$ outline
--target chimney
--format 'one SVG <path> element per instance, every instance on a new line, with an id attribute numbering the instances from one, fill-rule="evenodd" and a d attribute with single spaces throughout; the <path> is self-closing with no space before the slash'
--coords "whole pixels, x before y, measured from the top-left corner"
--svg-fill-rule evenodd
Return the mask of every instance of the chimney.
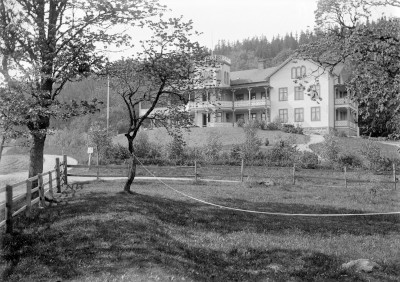
<path id="1" fill-rule="evenodd" d="M 264 69 L 265 69 L 265 59 L 259 59 L 258 62 L 258 68 L 259 70 Z"/>

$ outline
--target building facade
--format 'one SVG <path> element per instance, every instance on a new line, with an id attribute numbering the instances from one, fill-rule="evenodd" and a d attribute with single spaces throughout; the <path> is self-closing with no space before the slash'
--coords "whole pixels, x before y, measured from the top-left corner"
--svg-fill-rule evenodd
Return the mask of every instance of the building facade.
<path id="1" fill-rule="evenodd" d="M 230 72 L 230 60 L 223 56 L 215 56 L 222 66 L 214 74 L 214 83 L 208 82 L 208 87 L 204 89 L 202 94 L 195 97 L 189 103 L 187 108 L 193 116 L 194 124 L 203 127 L 234 127 L 240 119 L 246 121 L 255 119 L 268 122 L 278 119 L 282 122 L 302 126 L 305 131 L 321 133 L 327 133 L 334 129 L 345 132 L 349 136 L 356 136 L 358 132 L 357 119 L 358 114 L 357 105 L 348 98 L 348 94 L 343 84 L 343 70 L 339 67 L 330 72 L 312 61 L 289 59 L 279 66 L 271 68 L 264 68 L 264 62 L 260 61 L 257 69 Z"/>
<path id="2" fill-rule="evenodd" d="M 278 119 L 282 122 L 303 127 L 306 132 L 312 132 L 324 134 L 334 130 L 345 132 L 348 136 L 358 136 L 357 120 L 358 112 L 357 105 L 348 98 L 348 94 L 343 84 L 344 78 L 343 67 L 337 67 L 332 71 L 328 71 L 314 62 L 306 60 L 289 59 L 277 67 L 265 68 L 264 61 L 259 61 L 258 68 L 249 70 L 230 72 L 230 59 L 220 55 L 214 55 L 214 59 L 219 63 L 216 69 L 205 70 L 203 74 L 205 83 L 201 90 L 197 94 L 192 96 L 186 108 L 190 113 L 196 126 L 203 127 L 232 127 L 237 126 L 238 121 L 258 120 L 268 122 Z"/>

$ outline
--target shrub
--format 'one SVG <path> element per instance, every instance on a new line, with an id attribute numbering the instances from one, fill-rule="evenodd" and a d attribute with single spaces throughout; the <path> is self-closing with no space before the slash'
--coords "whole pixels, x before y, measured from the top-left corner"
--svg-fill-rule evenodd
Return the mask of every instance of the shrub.
<path id="1" fill-rule="evenodd" d="M 341 166 L 345 166 L 354 168 L 363 166 L 362 165 L 362 162 L 360 158 L 356 155 L 347 153 L 341 153 L 343 154 L 339 154 L 338 161 L 340 165 Z"/>
<path id="2" fill-rule="evenodd" d="M 119 164 L 123 163 L 127 160 L 130 159 L 131 156 L 128 149 L 125 147 L 119 144 L 115 145 L 110 145 L 104 148 L 103 149 L 102 157 L 101 162 L 103 164 Z"/>
<path id="3" fill-rule="evenodd" d="M 244 119 L 239 119 L 236 124 L 237 124 L 238 127 L 243 127 L 245 123 Z"/>
<path id="4" fill-rule="evenodd" d="M 281 132 L 282 131 L 286 133 L 293 133 L 293 132 L 295 129 L 294 125 L 290 124 L 283 124 L 281 128 Z"/>
<path id="5" fill-rule="evenodd" d="M 276 142 L 271 150 L 267 153 L 266 157 L 269 163 L 280 166 L 291 166 L 295 161 L 298 157 L 299 153 L 292 137 L 287 139 L 280 139 Z"/>
<path id="6" fill-rule="evenodd" d="M 247 123 L 244 127 L 245 135 L 245 142 L 241 145 L 242 153 L 244 160 L 248 162 L 254 160 L 259 152 L 262 142 L 261 140 L 257 135 L 258 128 L 253 125 L 255 124 L 251 123 Z"/>
<path id="7" fill-rule="evenodd" d="M 243 126 L 245 127 L 249 127 L 259 129 L 261 129 L 261 122 L 258 120 L 250 120 Z"/>
<path id="8" fill-rule="evenodd" d="M 321 145 L 321 157 L 327 161 L 332 165 L 336 164 L 337 163 L 340 151 L 340 147 L 339 147 L 337 139 L 331 134 L 327 135 L 325 135 L 325 140 Z"/>
<path id="9" fill-rule="evenodd" d="M 267 130 L 279 130 L 280 128 L 280 124 L 273 122 L 271 122 L 267 124 L 265 128 Z"/>
<path id="10" fill-rule="evenodd" d="M 242 157 L 242 152 L 241 145 L 237 144 L 235 144 L 230 151 L 230 158 L 233 160 L 240 160 Z"/>
<path id="11" fill-rule="evenodd" d="M 300 134 L 304 134 L 304 130 L 298 123 L 295 129 L 295 132 L 292 133 Z"/>
<path id="12" fill-rule="evenodd" d="M 304 168 L 311 169 L 315 169 L 318 165 L 319 162 L 318 157 L 315 153 L 307 151 L 305 151 L 301 153 L 299 161 L 301 167 Z"/>
<path id="13" fill-rule="evenodd" d="M 207 139 L 207 143 L 204 146 L 202 151 L 205 159 L 207 161 L 213 161 L 217 160 L 221 151 L 223 146 L 220 135 L 216 134 L 210 134 Z"/>
<path id="14" fill-rule="evenodd" d="M 339 137 L 348 137 L 346 133 L 343 131 L 339 131 L 337 135 Z"/>
<path id="15" fill-rule="evenodd" d="M 370 140 L 366 140 L 363 145 L 359 152 L 365 159 L 367 161 L 367 165 L 366 165 L 368 169 L 374 169 L 374 170 L 378 169 L 381 163 L 381 153 L 380 148 L 374 141 Z"/>
<path id="16" fill-rule="evenodd" d="M 177 160 L 181 160 L 183 159 L 186 145 L 186 143 L 183 138 L 182 135 L 178 134 L 174 134 L 173 137 L 172 141 L 168 144 L 167 145 L 167 155 L 169 159 Z"/>
<path id="17" fill-rule="evenodd" d="M 134 151 L 135 155 L 139 158 L 147 158 L 148 156 L 148 154 L 151 149 L 151 145 L 149 141 L 149 138 L 146 132 L 142 131 L 138 133 L 138 134 L 134 140 L 133 143 Z"/>

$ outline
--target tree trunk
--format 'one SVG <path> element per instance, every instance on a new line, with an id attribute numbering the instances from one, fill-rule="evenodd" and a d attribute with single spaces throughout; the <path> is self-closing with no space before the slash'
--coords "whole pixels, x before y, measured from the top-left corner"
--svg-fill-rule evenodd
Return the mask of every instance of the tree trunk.
<path id="1" fill-rule="evenodd" d="M 1 138 L 0 145 L 0 163 L 1 161 L 2 156 L 5 140 L 6 138 L 2 136 Z"/>
<path id="2" fill-rule="evenodd" d="M 125 192 L 132 193 L 130 189 L 136 175 L 136 159 L 134 153 L 133 141 L 133 137 L 128 133 L 124 135 L 126 136 L 128 143 L 128 149 L 131 155 L 131 162 L 130 169 L 128 173 L 128 178 L 126 184 L 125 182 L 124 190 Z"/>
<path id="3" fill-rule="evenodd" d="M 125 182 L 124 190 L 125 192 L 132 193 L 130 189 L 136 175 L 136 160 L 134 156 L 132 154 L 131 161 L 130 169 L 128 173 L 128 178 L 126 184 Z"/>
<path id="4" fill-rule="evenodd" d="M 28 178 L 33 177 L 43 172 L 43 157 L 44 147 L 46 136 L 47 135 L 41 134 L 32 134 L 33 139 L 33 143 L 30 150 L 30 156 L 29 169 Z M 32 188 L 37 187 L 39 181 L 35 180 L 27 184 Z M 38 197 L 38 192 L 36 192 L 32 194 L 32 198 L 34 198 Z"/>
<path id="5" fill-rule="evenodd" d="M 36 135 L 37 134 L 32 134 L 33 139 L 33 143 L 30 152 L 29 174 L 28 177 L 32 177 L 37 175 L 38 174 L 43 172 L 43 158 L 46 135 L 42 134 Z"/>

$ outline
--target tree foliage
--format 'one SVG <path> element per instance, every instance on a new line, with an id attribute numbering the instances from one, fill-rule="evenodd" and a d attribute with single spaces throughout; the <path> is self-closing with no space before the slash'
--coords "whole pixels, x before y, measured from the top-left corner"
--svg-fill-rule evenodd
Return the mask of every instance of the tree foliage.
<path id="1" fill-rule="evenodd" d="M 180 137 L 180 128 L 191 126 L 191 120 L 189 114 L 185 109 L 190 95 L 196 95 L 196 91 L 201 85 L 203 79 L 201 74 L 204 69 L 215 65 L 213 61 L 208 58 L 208 51 L 191 38 L 197 34 L 193 30 L 191 21 L 185 22 L 180 18 L 171 18 L 164 21 L 161 16 L 159 21 L 147 24 L 152 35 L 150 39 L 142 42 L 141 49 L 137 56 L 110 63 L 107 69 L 112 91 L 122 99 L 125 105 L 126 112 L 129 118 L 129 126 L 125 135 L 128 141 L 128 147 L 131 154 L 135 155 L 133 143 L 140 129 L 144 125 L 145 121 L 164 126 L 177 141 Z M 135 176 L 135 159 L 133 156 L 130 176 L 125 186 L 124 190 L 128 192 Z"/>
<path id="2" fill-rule="evenodd" d="M 96 106 L 96 100 L 92 103 L 86 101 L 82 102 L 62 103 L 57 99 L 64 86 L 67 82 L 81 79 L 93 71 L 102 67 L 103 53 L 98 51 L 98 47 L 105 46 L 109 44 L 122 44 L 129 43 L 131 36 L 125 32 L 121 32 L 116 28 L 121 25 L 145 25 L 145 20 L 165 9 L 154 0 L 115 0 L 111 1 L 95 0 L 0 0 L 0 46 L 1 62 L 0 71 L 8 87 L 13 89 L 26 97 L 27 105 L 30 110 L 24 113 L 25 123 L 32 137 L 32 146 L 30 156 L 29 177 L 43 171 L 43 152 L 46 135 L 50 125 L 50 117 L 67 117 L 92 111 Z"/>
<path id="3" fill-rule="evenodd" d="M 400 20 L 396 18 L 381 18 L 376 21 L 371 21 L 371 15 L 374 7 L 388 4 L 400 6 L 400 1 L 384 1 L 342 0 L 319 0 L 316 14 L 317 36 L 321 39 L 301 47 L 298 52 L 299 56 L 316 61 L 325 66 L 327 71 L 331 71 L 340 64 L 345 64 L 350 75 L 346 83 L 347 88 L 353 99 L 359 103 L 359 112 L 361 119 L 361 124 L 366 131 L 392 131 L 400 109 Z"/>

